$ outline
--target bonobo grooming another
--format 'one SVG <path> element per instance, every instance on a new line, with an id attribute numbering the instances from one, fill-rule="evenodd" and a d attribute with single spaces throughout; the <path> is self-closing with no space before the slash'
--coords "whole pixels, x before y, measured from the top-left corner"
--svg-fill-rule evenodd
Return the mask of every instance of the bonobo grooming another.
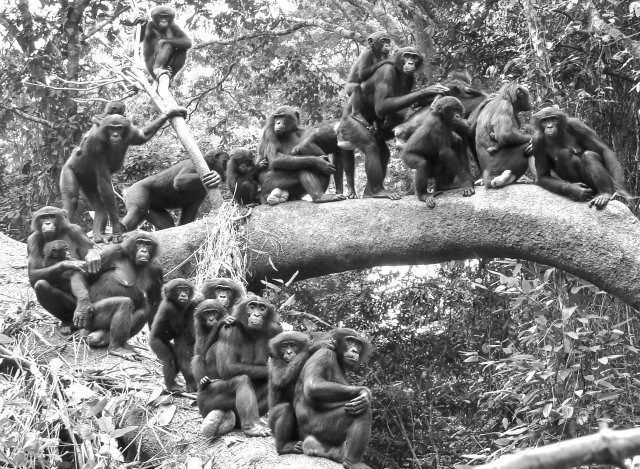
<path id="1" fill-rule="evenodd" d="M 201 180 L 191 159 L 184 160 L 156 174 L 147 177 L 131 185 L 125 192 L 125 204 L 128 212 L 122 221 L 125 231 L 135 230 L 145 219 L 155 226 L 159 230 L 173 227 L 175 223 L 169 209 L 181 209 L 179 226 L 189 223 L 195 220 L 199 207 L 206 197 L 207 189 L 217 187 L 225 173 L 229 157 L 225 151 L 213 149 L 205 153 L 204 158 L 210 170 Z"/>
<path id="2" fill-rule="evenodd" d="M 268 374 L 267 365 L 269 340 L 283 330 L 275 321 L 275 310 L 273 306 L 253 294 L 239 303 L 234 310 L 233 315 L 242 325 L 236 325 L 220 330 L 219 340 L 207 351 L 207 378 L 198 394 L 198 403 L 201 414 L 204 418 L 203 429 L 207 436 L 217 436 L 220 429 L 231 430 L 227 426 L 220 423 L 229 420 L 228 411 L 237 412 L 243 432 L 249 436 L 268 436 L 271 430 L 260 422 L 259 417 L 266 413 L 268 405 Z M 208 358 L 213 349 L 214 357 Z M 213 426 L 212 432 L 207 430 Z M 215 370 L 211 365 L 213 361 Z"/>
<path id="3" fill-rule="evenodd" d="M 298 150 L 298 154 L 294 156 L 292 151 L 300 141 L 304 130 L 300 125 L 299 113 L 290 106 L 281 106 L 268 119 L 259 144 L 259 153 L 261 160 L 267 159 L 268 169 L 260 173 L 259 180 L 262 190 L 260 199 L 262 203 L 277 204 L 290 199 L 295 200 L 309 194 L 313 202 L 320 203 L 346 200 L 342 194 L 324 194 L 329 184 L 329 176 L 335 172 L 335 167 L 323 158 L 324 153 L 317 145 L 312 144 Z"/>
<path id="4" fill-rule="evenodd" d="M 532 136 L 519 132 L 520 122 L 517 116 L 519 112 L 531 110 L 528 90 L 514 81 L 503 86 L 496 95 L 489 98 L 485 104 L 481 105 L 478 109 L 477 119 L 472 115 L 469 120 L 475 131 L 475 139 L 478 163 L 482 172 L 483 185 L 487 188 L 499 188 L 512 183 L 524 175 L 528 167 L 528 147 Z"/>
<path id="5" fill-rule="evenodd" d="M 416 169 L 415 178 L 416 194 L 419 200 L 426 202 L 429 208 L 435 207 L 435 197 L 442 191 L 456 188 L 464 187 L 463 196 L 470 196 L 474 194 L 473 181 L 470 172 L 467 151 L 467 141 L 465 137 L 469 132 L 469 126 L 464 117 L 464 107 L 457 98 L 447 96 L 438 99 L 432 104 L 430 112 L 403 148 L 402 158 L 409 168 Z M 457 175 L 459 182 L 453 182 Z"/>
<path id="6" fill-rule="evenodd" d="M 64 210 L 51 206 L 45 206 L 33 213 L 31 224 L 32 232 L 27 240 L 28 268 L 29 281 L 35 292 L 36 297 L 44 309 L 61 321 L 60 332 L 64 334 L 70 334 L 73 326 L 80 329 L 85 328 L 89 319 L 91 304 L 86 274 L 97 273 L 101 266 L 101 256 L 93 247 L 92 243 L 79 226 L 69 223 Z M 70 257 L 77 260 L 69 259 L 51 263 L 44 255 L 45 244 L 55 240 L 64 241 Z"/>
<path id="7" fill-rule="evenodd" d="M 561 110 L 551 107 L 547 107 L 537 112 L 533 117 L 535 132 L 533 143 L 533 152 L 535 159 L 538 184 L 546 189 L 577 201 L 589 201 L 589 206 L 603 209 L 616 191 L 627 197 L 622 169 L 616 155 L 599 137 L 595 131 L 576 118 L 569 117 Z M 558 177 L 551 176 L 552 169 Z"/>
<path id="8" fill-rule="evenodd" d="M 341 147 L 351 149 L 358 148 L 364 153 L 367 182 L 364 193 L 364 197 L 388 198 L 398 200 L 400 196 L 385 189 L 383 185 L 391 153 L 385 141 L 392 137 L 391 129 L 405 119 L 402 110 L 414 104 L 439 94 L 447 94 L 448 88 L 439 85 L 412 92 L 415 72 L 421 68 L 423 61 L 422 55 L 413 48 L 407 47 L 397 50 L 393 66 L 386 64 L 377 69 L 372 77 L 353 90 L 349 103 L 345 108 L 338 131 Z"/>
<path id="9" fill-rule="evenodd" d="M 143 55 L 147 70 L 154 79 L 158 80 L 159 76 L 166 73 L 172 78 L 180 71 L 186 62 L 187 52 L 192 45 L 192 41 L 184 31 L 174 22 L 175 16 L 175 11 L 172 7 L 161 5 L 153 8 L 150 12 L 151 19 L 146 23 L 143 34 Z"/>
<path id="10" fill-rule="evenodd" d="M 79 191 L 82 190 L 95 214 L 93 226 L 93 236 L 95 243 L 109 239 L 104 233 L 107 221 L 111 221 L 114 236 L 118 242 L 124 229 L 118 218 L 116 201 L 111 179 L 112 174 L 121 169 L 129 145 L 140 145 L 149 141 L 168 119 L 177 116 L 186 117 L 186 108 L 173 108 L 140 130 L 125 117 L 118 115 L 110 115 L 104 118 L 96 128 L 89 131 L 83 138 L 79 147 L 75 148 L 61 170 L 60 187 L 64 208 L 70 221 L 75 221 L 77 212 Z"/>
<path id="11" fill-rule="evenodd" d="M 350 385 L 346 378 L 346 373 L 357 368 L 361 364 L 366 363 L 371 353 L 371 344 L 361 335 L 352 329 L 338 328 L 331 332 L 330 336 L 335 342 L 335 351 L 328 349 L 321 349 L 311 356 L 304 366 L 296 384 L 294 406 L 302 447 L 304 454 L 328 458 L 342 463 L 345 468 L 365 469 L 369 467 L 361 462 L 371 436 L 371 392 L 367 387 Z"/>

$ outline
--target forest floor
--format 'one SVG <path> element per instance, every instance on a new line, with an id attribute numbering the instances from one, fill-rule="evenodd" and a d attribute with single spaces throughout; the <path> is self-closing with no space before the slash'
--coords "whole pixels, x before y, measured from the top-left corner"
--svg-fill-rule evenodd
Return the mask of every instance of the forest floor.
<path id="1" fill-rule="evenodd" d="M 71 461 L 78 463 L 77 467 L 196 468 L 247 467 L 274 468 L 310 467 L 335 468 L 339 465 L 327 460 L 294 455 L 278 457 L 271 438 L 248 438 L 238 431 L 227 434 L 212 443 L 200 435 L 201 418 L 193 394 L 171 395 L 164 390 L 160 363 L 147 347 L 148 333 L 147 327 L 130 341 L 138 355 L 136 360 L 126 360 L 108 353 L 105 349 L 91 349 L 75 336 L 62 336 L 58 330 L 58 322 L 39 305 L 28 282 L 26 245 L 0 233 L 0 421 L 11 422 L 11 425 L 0 426 L 0 451 L 13 467 L 35 467 L 38 460 L 44 466 L 75 467 Z"/>

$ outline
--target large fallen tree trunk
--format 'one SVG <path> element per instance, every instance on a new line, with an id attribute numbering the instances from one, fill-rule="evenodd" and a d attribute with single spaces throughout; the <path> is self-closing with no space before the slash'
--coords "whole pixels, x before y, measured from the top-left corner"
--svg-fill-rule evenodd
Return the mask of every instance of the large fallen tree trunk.
<path id="1" fill-rule="evenodd" d="M 297 280 L 338 272 L 383 265 L 429 264 L 455 259 L 504 257 L 524 259 L 560 268 L 593 283 L 636 308 L 640 307 L 640 223 L 622 203 L 614 201 L 600 211 L 553 194 L 534 185 L 516 185 L 497 190 L 480 189 L 474 196 L 465 199 L 458 190 L 438 197 L 436 209 L 431 210 L 412 196 L 398 201 L 365 199 L 323 204 L 315 204 L 303 201 L 254 208 L 246 221 L 248 276 L 251 288 L 259 287 L 261 279 L 281 278 L 285 281 L 297 272 Z M 158 232 L 163 247 L 162 262 L 167 267 L 179 265 L 201 245 L 207 234 L 207 220 L 201 220 L 188 225 Z M 179 271 L 183 276 L 193 273 L 193 262 L 187 262 Z"/>

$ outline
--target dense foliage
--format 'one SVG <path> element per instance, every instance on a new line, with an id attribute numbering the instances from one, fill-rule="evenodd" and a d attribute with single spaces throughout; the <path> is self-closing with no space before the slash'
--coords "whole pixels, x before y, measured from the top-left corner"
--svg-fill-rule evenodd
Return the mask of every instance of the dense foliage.
<path id="1" fill-rule="evenodd" d="M 494 454 L 593 432 L 602 419 L 619 428 L 635 425 L 638 381 L 634 339 L 639 331 L 635 312 L 585 283 L 554 269 L 511 261 L 451 263 L 438 269 L 416 268 L 401 272 L 381 270 L 343 274 L 292 285 L 273 295 L 284 305 L 283 319 L 307 327 L 344 325 L 366 331 L 378 349 L 371 366 L 360 378 L 375 390 L 375 428 L 368 458 L 380 466 L 426 467 L 434 460 L 445 466 L 480 460 Z M 469 68 L 477 84 L 491 92 L 507 79 L 517 78 L 532 90 L 536 106 L 551 101 L 594 127 L 619 155 L 632 193 L 638 194 L 638 99 L 640 3 L 631 1 L 567 0 L 413 1 L 409 0 L 223 1 L 178 0 L 178 20 L 195 38 L 189 62 L 172 88 L 177 101 L 189 108 L 189 125 L 202 148 L 256 146 L 260 128 L 271 110 L 283 103 L 300 107 L 305 124 L 337 116 L 345 99 L 341 90 L 349 67 L 369 33 L 385 28 L 398 46 L 413 43 L 429 57 L 422 83 L 439 81 L 452 69 Z M 57 180 L 62 165 L 88 126 L 88 117 L 100 112 L 105 99 L 126 99 L 129 116 L 140 126 L 158 115 L 146 96 L 123 81 L 116 70 L 131 65 L 135 43 L 133 20 L 154 4 L 136 3 L 145 10 L 133 11 L 130 2 L 92 1 L 61 2 L 17 0 L 1 7 L 0 86 L 0 230 L 19 240 L 26 238 L 31 210 L 59 200 Z M 124 171 L 116 179 L 117 190 L 178 160 L 181 150 L 171 130 L 166 130 L 144 147 L 131 148 Z M 396 158 L 390 169 L 391 184 L 408 191 L 411 177 Z"/>

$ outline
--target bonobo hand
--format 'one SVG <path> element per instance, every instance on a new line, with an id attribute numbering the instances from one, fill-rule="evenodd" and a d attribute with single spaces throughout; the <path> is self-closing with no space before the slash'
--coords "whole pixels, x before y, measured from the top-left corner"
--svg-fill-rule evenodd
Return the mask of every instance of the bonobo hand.
<path id="1" fill-rule="evenodd" d="M 207 188 L 212 189 L 218 186 L 220 183 L 222 179 L 220 175 L 215 171 L 209 171 L 203 175 L 202 180 L 204 184 Z"/>
<path id="2" fill-rule="evenodd" d="M 437 94 L 444 94 L 446 95 L 450 93 L 450 91 L 448 87 L 438 84 L 434 85 L 426 88 L 422 90 L 423 93 L 428 95 Z"/>
<path id="3" fill-rule="evenodd" d="M 226 325 L 224 326 L 228 326 L 232 325 L 237 322 L 237 320 L 234 316 L 228 315 L 226 315 L 221 321 Z"/>
<path id="4" fill-rule="evenodd" d="M 336 172 L 336 168 L 330 163 L 322 158 L 315 158 L 315 164 L 317 169 L 325 174 L 333 174 Z"/>
<path id="5" fill-rule="evenodd" d="M 207 376 L 203 376 L 205 377 L 201 378 L 200 383 L 202 389 L 209 385 L 211 382 L 210 378 Z"/>
<path id="6" fill-rule="evenodd" d="M 101 257 L 98 250 L 92 249 L 87 252 L 85 259 L 86 263 L 86 268 L 87 272 L 91 274 L 99 272 L 101 265 Z"/>
<path id="7" fill-rule="evenodd" d="M 86 262 L 77 260 L 66 260 L 58 263 L 57 265 L 63 270 L 73 270 L 81 272 L 85 272 Z"/>
<path id="8" fill-rule="evenodd" d="M 186 118 L 188 112 L 186 108 L 182 107 L 174 107 L 176 108 L 171 108 L 166 114 L 167 119 L 168 118 L 179 117 Z"/>
<path id="9" fill-rule="evenodd" d="M 269 164 L 268 158 L 263 158 L 257 163 L 257 167 L 260 169 L 264 169 L 268 168 Z"/>
<path id="10" fill-rule="evenodd" d="M 568 194 L 571 199 L 577 201 L 586 201 L 590 199 L 594 196 L 593 190 L 585 184 L 580 182 L 581 183 L 569 183 L 568 190 Z"/>
<path id="11" fill-rule="evenodd" d="M 358 415 L 364 412 L 370 408 L 371 402 L 371 395 L 370 391 L 366 388 L 361 388 L 359 396 L 351 400 L 345 404 L 345 412 L 350 415 Z"/>

